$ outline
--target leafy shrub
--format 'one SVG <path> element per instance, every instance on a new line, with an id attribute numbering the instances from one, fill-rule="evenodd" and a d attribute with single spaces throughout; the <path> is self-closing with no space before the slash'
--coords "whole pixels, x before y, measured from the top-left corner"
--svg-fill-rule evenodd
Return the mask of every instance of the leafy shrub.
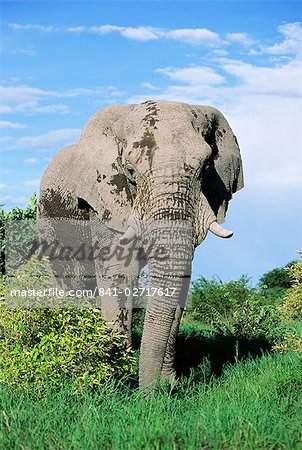
<path id="1" fill-rule="evenodd" d="M 269 342 L 273 343 L 277 339 L 284 334 L 284 327 L 281 322 L 280 313 L 272 305 L 262 305 L 258 302 L 251 300 L 245 302 L 239 309 L 234 310 L 233 329 L 233 335 L 243 338 L 252 339 L 265 339 Z"/>
<path id="2" fill-rule="evenodd" d="M 224 283 L 219 279 L 215 278 L 208 280 L 202 276 L 192 283 L 191 300 L 193 316 L 196 319 L 207 325 L 214 326 L 219 332 L 224 331 L 232 324 L 234 317 L 234 312 L 252 297 L 256 295 L 255 289 L 251 287 L 249 278 L 245 274 L 238 280 Z"/>
<path id="3" fill-rule="evenodd" d="M 302 336 L 301 332 L 293 331 L 292 332 L 288 331 L 279 342 L 275 343 L 274 347 L 272 348 L 276 351 L 285 352 L 292 351 L 300 353 L 302 357 Z"/>
<path id="4" fill-rule="evenodd" d="M 6 305 L 3 278 L 1 283 L 0 326 L 0 383 L 28 386 L 33 383 L 44 388 L 49 385 L 58 386 L 63 380 L 68 379 L 79 389 L 85 386 L 94 387 L 113 377 L 119 377 L 131 375 L 135 370 L 136 362 L 132 351 L 127 348 L 124 336 L 107 328 L 99 308 L 42 308 L 28 309 L 24 308 L 14 309 Z M 36 289 L 43 289 L 51 286 L 47 263 L 34 257 L 29 262 L 16 269 L 14 280 L 14 287 L 23 286 L 27 282 L 26 288 L 30 288 L 32 283 Z"/>
<path id="5" fill-rule="evenodd" d="M 298 261 L 286 268 L 288 275 L 291 279 L 292 286 L 291 287 L 286 294 L 284 303 L 279 307 L 280 311 L 288 318 L 294 320 L 302 320 L 302 262 Z"/>
<path id="6" fill-rule="evenodd" d="M 26 209 L 15 207 L 9 212 L 4 211 L 0 206 L 0 273 L 3 274 L 5 273 L 5 252 L 7 241 L 6 243 L 5 229 L 8 223 L 12 221 L 33 221 L 36 217 L 37 202 L 37 198 L 36 193 L 32 193 L 34 194 L 30 197 L 28 205 Z M 24 246 L 27 247 L 28 243 L 32 242 L 32 233 L 36 232 L 34 226 L 32 231 L 27 229 L 25 233 L 18 232 L 15 236 L 10 237 L 18 240 L 18 246 L 20 249 Z M 10 260 L 11 264 L 15 259 L 15 267 L 16 267 L 24 262 L 18 253 L 10 256 Z"/>
<path id="7" fill-rule="evenodd" d="M 288 324 L 289 328 L 282 338 L 278 341 L 273 349 L 283 352 L 291 350 L 298 352 L 302 354 L 302 262 L 297 261 L 286 269 L 292 281 L 292 286 L 287 292 L 283 304 L 278 307 L 284 322 Z"/>
<path id="8" fill-rule="evenodd" d="M 252 289 L 250 286 L 250 280 L 245 274 L 238 280 L 225 283 L 216 278 L 209 280 L 203 277 L 201 277 L 192 283 L 191 298 L 192 309 L 195 317 L 198 318 L 205 323 L 211 323 L 219 318 L 220 321 L 227 321 L 231 317 L 232 313 L 237 306 L 245 302 L 251 295 Z"/>
<path id="9" fill-rule="evenodd" d="M 79 310 L 69 308 L 28 310 L 24 309 L 13 310 L 2 306 L 0 310 L 0 379 L 2 383 L 27 385 L 33 383 L 40 386 L 53 385 L 57 386 L 65 379 L 71 379 L 78 388 L 85 386 L 92 387 L 98 385 L 112 377 L 129 375 L 133 373 L 135 363 L 131 350 L 127 349 L 124 337 L 106 327 L 100 310 L 83 308 Z"/>
<path id="10" fill-rule="evenodd" d="M 280 313 L 272 306 L 265 304 L 265 297 L 255 288 L 251 286 L 249 278 L 244 274 L 239 280 L 224 283 L 220 280 L 214 279 L 208 280 L 202 277 L 193 283 L 192 294 L 192 307 L 193 317 L 208 326 L 220 334 L 236 336 L 237 338 L 256 339 L 266 339 L 271 343 L 283 330 L 280 318 Z"/>

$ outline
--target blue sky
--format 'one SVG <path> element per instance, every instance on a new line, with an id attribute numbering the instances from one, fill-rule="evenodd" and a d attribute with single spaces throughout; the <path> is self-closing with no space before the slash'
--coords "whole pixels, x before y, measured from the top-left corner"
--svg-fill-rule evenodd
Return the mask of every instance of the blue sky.
<path id="1" fill-rule="evenodd" d="M 235 230 L 234 237 L 226 242 L 210 235 L 198 249 L 194 258 L 193 277 L 201 274 L 210 277 L 216 274 L 225 280 L 249 273 L 257 281 L 259 275 L 296 258 L 295 250 L 302 247 L 302 187 L 301 82 L 302 27 L 301 2 L 285 1 L 191 1 L 159 1 L 110 1 L 70 1 L 2 2 L 1 39 L 1 154 L 0 202 L 8 209 L 15 205 L 24 206 L 32 192 L 39 189 L 39 180 L 52 156 L 64 146 L 76 141 L 81 130 L 95 111 L 110 104 L 122 104 L 154 99 L 175 100 L 198 104 L 212 104 L 224 113 L 238 138 L 244 163 L 246 188 L 235 195 L 230 205 L 225 226 Z"/>

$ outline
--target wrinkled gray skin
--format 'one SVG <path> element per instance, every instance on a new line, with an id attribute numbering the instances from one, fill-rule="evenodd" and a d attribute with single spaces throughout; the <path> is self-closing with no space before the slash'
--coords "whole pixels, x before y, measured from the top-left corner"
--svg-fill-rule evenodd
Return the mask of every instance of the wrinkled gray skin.
<path id="1" fill-rule="evenodd" d="M 181 306 L 189 285 L 188 271 L 196 246 L 204 240 L 209 229 L 222 237 L 228 237 L 232 234 L 219 226 L 224 220 L 228 204 L 232 194 L 243 187 L 242 165 L 237 140 L 223 115 L 213 107 L 161 101 L 148 101 L 138 105 L 112 106 L 99 111 L 93 116 L 85 128 L 78 142 L 60 151 L 51 162 L 42 179 L 38 215 L 39 219 L 52 218 L 89 218 L 92 242 L 99 240 L 106 244 L 108 240 L 120 238 L 120 242 L 127 246 L 136 237 L 156 238 L 156 244 L 170 247 L 169 258 L 164 260 L 153 257 L 148 258 L 150 286 L 176 288 L 173 297 L 153 296 L 148 303 L 141 346 L 139 380 L 141 387 L 152 385 L 159 376 L 173 378 L 173 364 L 176 338 L 182 310 Z M 132 281 L 136 279 L 143 263 L 134 263 L 125 269 L 115 260 L 107 264 L 96 261 L 95 268 L 98 287 L 107 287 L 113 284 L 114 275 L 121 275 L 120 286 L 133 286 Z M 103 298 L 105 318 L 112 327 L 125 331 L 130 337 L 131 327 L 131 299 L 123 306 L 112 298 Z M 116 236 L 97 219 L 125 224 L 126 234 Z M 182 232 L 183 223 L 188 224 L 190 233 Z"/>

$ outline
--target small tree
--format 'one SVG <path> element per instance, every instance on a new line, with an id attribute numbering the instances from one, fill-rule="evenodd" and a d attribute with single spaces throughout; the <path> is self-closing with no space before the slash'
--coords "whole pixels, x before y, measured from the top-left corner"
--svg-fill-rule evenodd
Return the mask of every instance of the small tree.
<path id="1" fill-rule="evenodd" d="M 261 292 L 265 297 L 267 299 L 267 303 L 272 304 L 278 304 L 282 302 L 283 298 L 287 291 L 292 285 L 292 280 L 289 272 L 287 269 L 291 267 L 295 262 L 291 261 L 284 267 L 274 269 L 266 273 L 260 278 L 259 283 L 259 288 Z"/>

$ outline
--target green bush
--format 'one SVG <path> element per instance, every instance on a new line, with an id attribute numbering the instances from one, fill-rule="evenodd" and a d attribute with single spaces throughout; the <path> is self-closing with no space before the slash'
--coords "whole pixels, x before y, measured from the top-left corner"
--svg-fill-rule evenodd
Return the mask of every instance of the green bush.
<path id="1" fill-rule="evenodd" d="M 26 386 L 33 384 L 43 387 L 54 385 L 58 386 L 65 380 L 71 380 L 77 388 L 96 386 L 113 377 L 119 377 L 133 374 L 135 363 L 132 352 L 126 346 L 124 337 L 106 327 L 100 310 L 84 308 L 79 310 L 69 308 L 28 310 L 24 309 L 9 309 L 3 306 L 0 309 L 0 383 Z"/>
<path id="2" fill-rule="evenodd" d="M 3 276 L 1 281 L 0 328 L 0 383 L 25 386 L 34 384 L 43 388 L 47 386 L 58 386 L 65 380 L 70 380 L 75 387 L 79 389 L 85 386 L 90 387 L 96 386 L 111 378 L 133 375 L 137 367 L 133 352 L 127 348 L 124 336 L 107 328 L 99 308 L 65 308 L 61 307 L 43 308 L 39 307 L 33 308 L 35 299 L 25 298 L 24 301 L 31 309 L 23 307 L 18 298 L 17 308 L 9 308 L 8 295 L 5 296 Z M 28 263 L 24 264 L 15 271 L 13 279 L 14 288 L 23 287 L 41 289 L 46 289 L 52 285 L 47 262 L 34 256 Z M 55 298 L 52 306 L 61 305 Z M 6 283 L 10 280 L 6 277 Z"/>
<path id="3" fill-rule="evenodd" d="M 285 296 L 284 303 L 280 306 L 280 310 L 288 319 L 297 320 L 302 320 L 302 264 L 299 260 L 294 263 L 286 269 L 287 273 L 291 280 L 291 288 L 287 292 Z"/>
<path id="4" fill-rule="evenodd" d="M 287 290 L 284 301 L 278 308 L 281 314 L 283 320 L 288 326 L 288 330 L 276 344 L 274 349 L 282 352 L 292 350 L 301 354 L 302 354 L 302 265 L 301 261 L 297 261 L 286 269 L 291 278 L 292 284 L 291 288 Z"/>
<path id="5" fill-rule="evenodd" d="M 20 229 L 16 230 L 13 229 L 10 237 L 16 241 L 18 249 L 26 248 L 32 241 L 33 235 L 36 231 L 35 226 L 29 228 L 30 221 L 33 223 L 36 218 L 37 202 L 37 197 L 35 192 L 29 199 L 28 205 L 26 209 L 15 207 L 9 212 L 4 211 L 2 207 L 0 207 L 0 273 L 5 274 L 5 254 L 7 243 L 5 232 L 6 226 L 13 221 L 29 221 L 29 223 L 25 226 L 26 230 L 22 233 Z M 10 255 L 10 267 L 17 267 L 24 262 L 20 253 L 20 252 L 15 251 L 13 255 Z M 24 226 L 26 222 L 23 223 Z"/>
<path id="6" fill-rule="evenodd" d="M 273 343 L 283 335 L 285 328 L 282 323 L 279 311 L 270 305 L 262 305 L 255 301 L 251 300 L 245 302 L 241 307 L 234 311 L 233 326 L 233 333 L 236 337 L 251 339 L 265 339 L 270 342 Z"/>
<path id="7" fill-rule="evenodd" d="M 266 304 L 266 298 L 260 293 L 258 289 L 251 286 L 249 278 L 244 274 L 239 280 L 224 283 L 219 279 L 214 279 L 208 280 L 202 277 L 197 280 L 193 283 L 191 295 L 192 303 L 192 312 L 190 313 L 194 319 L 199 321 L 220 334 L 237 336 L 237 338 L 256 339 L 265 339 L 272 341 L 283 332 L 279 311 L 275 307 Z"/>
<path id="8" fill-rule="evenodd" d="M 212 321 L 217 313 L 222 317 L 227 319 L 235 308 L 246 301 L 254 291 L 250 286 L 250 280 L 246 275 L 242 275 L 239 280 L 224 283 L 218 278 L 213 278 L 209 280 L 203 277 L 201 277 L 192 283 L 191 297 L 192 307 L 195 315 L 199 316 L 204 321 Z"/>

